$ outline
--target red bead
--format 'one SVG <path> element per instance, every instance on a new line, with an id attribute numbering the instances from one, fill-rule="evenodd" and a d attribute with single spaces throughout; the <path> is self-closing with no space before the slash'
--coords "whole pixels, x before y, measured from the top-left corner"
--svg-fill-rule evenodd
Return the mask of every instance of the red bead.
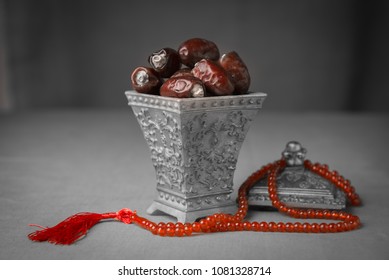
<path id="1" fill-rule="evenodd" d="M 267 232 L 269 230 L 268 225 L 266 222 L 261 222 L 260 225 L 260 230 L 264 232 Z"/>
<path id="2" fill-rule="evenodd" d="M 305 160 L 304 163 L 305 167 L 309 169 L 310 168 L 312 167 L 312 162 L 309 160 Z"/>
<path id="3" fill-rule="evenodd" d="M 345 219 L 344 219 L 346 222 L 350 220 L 350 218 L 351 220 L 353 216 L 349 214 L 346 214 L 345 217 Z"/>
<path id="4" fill-rule="evenodd" d="M 361 205 L 361 202 L 359 198 L 355 199 L 351 202 L 353 206 L 357 206 Z"/>
<path id="5" fill-rule="evenodd" d="M 275 202 L 278 198 L 277 194 L 273 193 L 269 194 L 270 201 L 271 200 L 274 204 L 274 200 Z"/>
<path id="6" fill-rule="evenodd" d="M 320 228 L 318 224 L 317 223 L 313 223 L 312 225 L 311 223 L 311 232 L 316 233 L 318 233 L 320 230 Z"/>
<path id="7" fill-rule="evenodd" d="M 178 227 L 178 228 L 175 229 L 175 235 L 179 237 L 183 236 L 185 232 L 183 228 Z"/>
<path id="8" fill-rule="evenodd" d="M 353 193 L 349 196 L 351 200 L 359 199 L 359 198 L 358 194 L 354 193 Z"/>
<path id="9" fill-rule="evenodd" d="M 306 219 L 307 217 L 307 212 L 305 210 L 302 210 L 298 211 L 298 217 L 302 219 Z"/>
<path id="10" fill-rule="evenodd" d="M 288 208 L 283 204 L 281 203 L 279 207 L 278 206 L 278 210 L 282 212 L 286 212 Z"/>
<path id="11" fill-rule="evenodd" d="M 216 222 L 220 222 L 221 218 L 221 217 L 220 213 L 217 213 L 212 216 L 214 217 Z"/>
<path id="12" fill-rule="evenodd" d="M 193 232 L 200 232 L 201 231 L 201 227 L 199 223 L 198 222 L 194 222 L 192 225 L 192 228 Z"/>
<path id="13" fill-rule="evenodd" d="M 216 219 L 212 216 L 210 216 L 206 218 L 206 220 L 209 226 L 212 227 L 216 224 Z"/>
<path id="14" fill-rule="evenodd" d="M 240 210 L 242 214 L 246 215 L 248 210 L 248 206 L 247 203 L 243 205 L 240 205 L 239 208 L 239 212 Z"/>
<path id="15" fill-rule="evenodd" d="M 251 229 L 254 231 L 260 231 L 260 224 L 257 222 L 253 222 L 251 225 Z"/>
<path id="16" fill-rule="evenodd" d="M 210 227 L 207 220 L 203 219 L 199 221 L 200 225 L 202 231 L 207 231 Z"/>
<path id="17" fill-rule="evenodd" d="M 239 209 L 237 212 L 237 214 L 242 215 L 244 217 L 245 217 L 247 213 L 247 209 Z M 220 218 L 219 222 L 221 220 Z"/>
<path id="18" fill-rule="evenodd" d="M 351 230 L 352 230 L 358 227 L 358 222 L 357 224 L 354 220 L 350 220 L 348 223 L 350 231 Z"/>
<path id="19" fill-rule="evenodd" d="M 169 236 L 174 236 L 175 232 L 175 228 L 173 227 L 167 227 L 166 230 L 166 235 Z"/>
<path id="20" fill-rule="evenodd" d="M 151 229 L 152 234 L 156 235 L 158 232 L 158 226 L 156 225 L 154 225 Z"/>
<path id="21" fill-rule="evenodd" d="M 236 222 L 235 225 L 235 230 L 238 231 L 242 231 L 243 229 L 243 223 L 241 222 Z"/>
<path id="22" fill-rule="evenodd" d="M 294 222 L 294 226 L 295 232 L 303 232 L 303 226 L 300 222 L 296 222 L 295 224 Z"/>
<path id="23" fill-rule="evenodd" d="M 339 212 L 335 211 L 332 211 L 331 214 L 331 218 L 336 220 L 339 219 Z"/>
<path id="24" fill-rule="evenodd" d="M 339 218 L 343 220 L 345 219 L 348 214 L 344 212 L 339 212 Z"/>
<path id="25" fill-rule="evenodd" d="M 285 231 L 288 232 L 293 232 L 294 228 L 294 225 L 293 224 L 288 222 L 288 223 L 285 224 Z"/>
<path id="26" fill-rule="evenodd" d="M 227 227 L 225 223 L 221 223 L 217 224 L 217 227 L 220 232 L 224 232 L 227 231 Z"/>
<path id="27" fill-rule="evenodd" d="M 329 225 L 328 223 L 328 228 L 329 232 L 333 233 L 337 232 L 337 229 L 336 224 L 332 223 L 330 223 Z"/>
<path id="28" fill-rule="evenodd" d="M 324 217 L 323 212 L 322 210 L 316 210 L 315 213 L 315 217 L 319 219 L 322 219 Z"/>
<path id="29" fill-rule="evenodd" d="M 240 221 L 246 216 L 238 213 L 233 216 L 235 216 L 235 220 L 238 221 Z"/>
<path id="30" fill-rule="evenodd" d="M 175 226 L 175 224 L 171 222 L 167 222 L 169 223 L 166 223 L 166 227 L 169 228 L 174 228 Z"/>
<path id="31" fill-rule="evenodd" d="M 336 223 L 336 226 L 337 232 L 342 232 L 346 230 L 345 227 L 345 223 L 343 222 L 338 222 L 340 223 Z"/>
<path id="32" fill-rule="evenodd" d="M 187 236 L 193 235 L 192 234 L 193 230 L 192 229 L 192 225 L 189 223 L 185 223 L 184 227 L 184 231 Z"/>
<path id="33" fill-rule="evenodd" d="M 308 223 L 303 223 L 302 228 L 303 226 L 303 232 L 308 233 L 312 232 L 311 231 L 311 225 Z"/>
<path id="34" fill-rule="evenodd" d="M 326 223 L 321 223 L 319 226 L 320 232 L 325 233 L 329 232 L 328 231 L 328 227 Z"/>
<path id="35" fill-rule="evenodd" d="M 276 194 L 277 193 L 277 189 L 274 187 L 269 187 L 268 190 L 269 194 Z"/>
<path id="36" fill-rule="evenodd" d="M 184 226 L 181 222 L 177 222 L 175 225 L 176 228 L 184 228 Z"/>
<path id="37" fill-rule="evenodd" d="M 281 203 L 278 199 L 273 201 L 272 200 L 272 204 L 275 208 L 279 208 L 281 204 Z"/>
<path id="38" fill-rule="evenodd" d="M 228 222 L 227 225 L 227 229 L 230 231 L 235 231 L 235 223 L 233 222 Z"/>
<path id="39" fill-rule="evenodd" d="M 270 232 L 274 232 L 277 231 L 277 224 L 274 222 L 270 222 L 268 223 L 269 229 Z"/>
<path id="40" fill-rule="evenodd" d="M 286 212 L 286 214 L 292 217 L 294 217 L 294 212 L 295 214 L 296 210 L 292 208 L 288 208 Z"/>
<path id="41" fill-rule="evenodd" d="M 315 210 L 311 209 L 309 209 L 305 212 L 307 213 L 307 218 L 315 218 Z"/>
<path id="42" fill-rule="evenodd" d="M 252 227 L 250 222 L 243 222 L 243 226 L 244 230 L 249 231 L 251 230 L 251 226 Z"/>
<path id="43" fill-rule="evenodd" d="M 165 236 L 166 234 L 166 227 L 158 227 L 157 234 L 161 236 Z"/>
<path id="44" fill-rule="evenodd" d="M 331 219 L 332 218 L 332 214 L 331 211 L 325 210 L 323 212 L 323 217 L 326 219 Z"/>
<path id="45" fill-rule="evenodd" d="M 233 222 L 235 218 L 234 215 L 228 214 L 227 217 L 228 218 L 227 221 L 229 222 Z"/>
<path id="46" fill-rule="evenodd" d="M 284 232 L 285 230 L 285 224 L 281 222 L 277 223 L 277 231 L 280 232 Z"/>
<path id="47" fill-rule="evenodd" d="M 248 203 L 246 198 L 245 197 L 243 198 L 239 198 L 238 204 L 241 205 L 247 205 Z"/>

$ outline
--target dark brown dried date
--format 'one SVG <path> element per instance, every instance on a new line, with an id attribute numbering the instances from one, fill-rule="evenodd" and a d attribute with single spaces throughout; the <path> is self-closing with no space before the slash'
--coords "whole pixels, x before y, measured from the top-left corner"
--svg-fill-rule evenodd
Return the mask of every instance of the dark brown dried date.
<path id="1" fill-rule="evenodd" d="M 218 60 L 220 56 L 219 50 L 217 46 L 214 42 L 205 39 L 197 38 L 193 38 L 184 42 L 179 46 L 178 51 L 182 64 L 183 64 L 191 68 L 199 61 L 202 59 Z"/>
<path id="2" fill-rule="evenodd" d="M 190 68 L 185 68 L 181 69 L 175 72 L 171 77 L 177 77 L 188 76 L 192 76 L 193 78 L 193 75 Z"/>
<path id="3" fill-rule="evenodd" d="M 251 82 L 250 75 L 247 67 L 243 61 L 238 54 L 234 51 L 233 51 L 226 54 L 222 55 L 219 61 L 220 64 L 230 75 L 235 87 L 234 93 L 238 94 L 242 94 L 247 93 Z"/>
<path id="4" fill-rule="evenodd" d="M 174 77 L 169 79 L 164 82 L 160 89 L 160 94 L 161 96 L 181 98 L 198 97 L 204 97 L 206 91 L 203 84 L 201 80 L 196 78 L 192 76 L 182 76 L 180 77 Z"/>
<path id="5" fill-rule="evenodd" d="M 203 82 L 205 86 L 207 91 L 216 95 L 231 95 L 234 90 L 234 86 L 230 79 L 229 75 L 220 65 L 215 62 L 205 59 L 203 59 L 197 63 L 192 70 L 193 75 L 198 78 Z"/>
<path id="6" fill-rule="evenodd" d="M 148 60 L 151 66 L 159 73 L 161 77 L 166 78 L 170 77 L 170 76 L 178 70 L 179 70 L 181 65 L 180 58 L 177 51 L 171 48 L 165 48 L 153 53 L 150 55 Z"/>
<path id="7" fill-rule="evenodd" d="M 148 67 L 137 67 L 133 72 L 131 76 L 131 80 L 133 88 L 138 92 L 141 93 L 154 94 L 158 94 L 160 88 L 162 84 L 162 82 L 160 78 L 158 73 L 152 68 Z"/>

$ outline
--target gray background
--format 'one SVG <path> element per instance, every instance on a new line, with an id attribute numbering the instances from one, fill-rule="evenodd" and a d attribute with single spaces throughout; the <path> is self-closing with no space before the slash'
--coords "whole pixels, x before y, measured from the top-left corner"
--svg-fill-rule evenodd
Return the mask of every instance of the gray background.
<path id="1" fill-rule="evenodd" d="M 163 1 L 42 1 L 0 0 L 0 174 L 0 259 L 389 259 L 388 188 L 388 91 L 388 1 Z M 85 239 L 70 248 L 30 242 L 25 236 L 34 229 L 27 226 L 30 222 L 50 226 L 79 211 L 107 212 L 129 207 L 144 215 L 155 194 L 155 178 L 148 148 L 123 93 L 129 89 L 129 74 L 137 65 L 145 65 L 147 56 L 152 52 L 166 46 L 176 47 L 190 37 L 204 37 L 217 43 L 222 52 L 236 50 L 246 62 L 252 76 L 251 90 L 265 92 L 269 94 L 243 145 L 234 179 L 236 189 L 253 170 L 278 158 L 288 140 L 299 140 L 308 150 L 308 158 L 327 163 L 354 183 L 364 202 L 364 206 L 347 210 L 361 217 L 363 228 L 347 233 L 323 235 L 240 232 L 205 235 L 181 239 L 155 237 L 139 228 L 115 222 L 98 224 Z M 249 220 L 288 221 L 288 217 L 275 212 L 252 210 L 248 216 Z M 155 221 L 173 221 L 167 216 L 149 217 Z"/>
<path id="2" fill-rule="evenodd" d="M 155 1 L 99 0 L 0 0 L 0 82 L 0 106 L 17 110 L 47 107 L 124 107 L 123 97 L 119 94 L 130 87 L 129 75 L 136 66 L 147 65 L 147 58 L 150 53 L 166 46 L 177 48 L 182 41 L 194 37 L 201 37 L 214 41 L 222 52 L 237 51 L 246 62 L 252 76 L 251 90 L 273 93 L 267 104 L 267 110 L 388 110 L 389 36 L 389 1 L 340 0 L 275 0 L 244 1 L 238 0 Z"/>

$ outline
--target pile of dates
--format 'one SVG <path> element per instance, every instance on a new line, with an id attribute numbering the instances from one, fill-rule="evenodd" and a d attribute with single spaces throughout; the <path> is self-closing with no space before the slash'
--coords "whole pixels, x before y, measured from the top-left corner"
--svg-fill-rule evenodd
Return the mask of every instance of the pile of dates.
<path id="1" fill-rule="evenodd" d="M 131 75 L 131 80 L 133 88 L 140 93 L 152 94 L 170 97 L 183 98 L 211 96 L 220 96 L 247 93 L 250 85 L 250 76 L 246 65 L 235 51 L 220 55 L 219 49 L 215 43 L 205 39 L 197 38 L 193 38 L 184 42 L 179 46 L 178 51 L 171 48 L 164 48 L 150 55 L 148 61 L 151 67 L 139 67 L 135 69 Z"/>

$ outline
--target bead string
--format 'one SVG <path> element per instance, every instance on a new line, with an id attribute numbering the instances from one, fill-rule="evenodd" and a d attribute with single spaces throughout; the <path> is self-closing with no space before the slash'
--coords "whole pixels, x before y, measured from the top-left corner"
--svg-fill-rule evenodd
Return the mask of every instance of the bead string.
<path id="1" fill-rule="evenodd" d="M 338 211 L 292 208 L 280 201 L 277 192 L 276 178 L 286 165 L 285 160 L 280 160 L 269 164 L 263 167 L 249 176 L 239 189 L 238 194 L 238 210 L 234 215 L 221 213 L 217 213 L 201 219 L 197 222 L 189 223 L 184 224 L 180 222 L 174 223 L 170 222 L 166 223 L 161 222 L 157 224 L 145 218 L 138 216 L 135 212 L 124 209 L 114 214 L 107 213 L 113 216 L 117 219 L 125 223 L 135 223 L 156 235 L 163 236 L 175 236 L 179 237 L 192 235 L 194 233 L 201 233 L 235 231 L 285 232 L 324 233 L 331 233 L 348 231 L 356 229 L 361 225 L 359 217 L 342 211 Z M 256 182 L 268 175 L 268 187 L 269 197 L 273 206 L 283 213 L 294 218 L 305 219 L 332 219 L 340 222 L 332 223 L 302 223 L 298 222 L 294 223 L 274 222 L 251 222 L 244 220 L 248 210 L 248 204 L 247 195 L 249 190 L 254 186 Z M 318 163 L 313 164 L 308 160 L 304 160 L 304 167 L 328 180 L 345 193 L 351 204 L 355 206 L 360 205 L 360 199 L 354 188 L 349 181 L 344 178 L 336 171 L 330 171 L 327 165 L 322 165 Z"/>

